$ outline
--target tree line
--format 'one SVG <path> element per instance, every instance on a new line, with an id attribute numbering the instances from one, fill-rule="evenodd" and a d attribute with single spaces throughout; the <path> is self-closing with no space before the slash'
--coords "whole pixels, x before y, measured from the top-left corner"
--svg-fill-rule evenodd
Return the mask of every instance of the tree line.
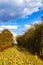
<path id="1" fill-rule="evenodd" d="M 39 55 L 40 57 L 40 55 L 43 56 L 43 20 L 41 23 L 37 24 L 37 23 L 31 26 L 30 29 L 27 30 L 23 35 L 19 35 L 16 37 L 17 45 L 20 47 L 26 48 L 30 53 Z M 0 32 L 0 50 L 3 50 L 14 45 L 14 39 L 13 35 L 8 29 L 4 29 L 2 32 L 1 34 Z"/>
<path id="2" fill-rule="evenodd" d="M 33 54 L 42 55 L 43 57 L 43 23 L 39 23 L 41 24 L 35 24 L 30 27 L 31 28 L 27 30 L 29 31 L 27 31 L 22 35 L 17 36 L 16 41 L 17 39 L 18 46 L 20 46 L 26 48 L 29 52 Z"/>

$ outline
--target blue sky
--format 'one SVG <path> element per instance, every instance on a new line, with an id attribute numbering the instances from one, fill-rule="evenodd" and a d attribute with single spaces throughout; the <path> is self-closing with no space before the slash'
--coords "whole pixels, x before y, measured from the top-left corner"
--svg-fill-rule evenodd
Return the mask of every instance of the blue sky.
<path id="1" fill-rule="evenodd" d="M 0 0 L 0 32 L 4 29 L 9 29 L 13 34 L 15 36 L 19 34 L 21 34 L 26 30 L 30 28 L 31 24 L 37 23 L 41 21 L 41 16 L 43 16 L 43 0 Z"/>

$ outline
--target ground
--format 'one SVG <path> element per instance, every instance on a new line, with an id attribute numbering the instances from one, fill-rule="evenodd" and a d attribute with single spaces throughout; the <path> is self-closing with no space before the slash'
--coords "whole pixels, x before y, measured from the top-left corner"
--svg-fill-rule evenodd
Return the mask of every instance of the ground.
<path id="1" fill-rule="evenodd" d="M 16 46 L 14 46 L 12 47 L 7 49 L 2 52 L 0 52 L 0 65 L 43 65 L 43 62 L 42 61 L 38 56 L 30 54 L 29 52 L 24 49 L 21 49 Z"/>

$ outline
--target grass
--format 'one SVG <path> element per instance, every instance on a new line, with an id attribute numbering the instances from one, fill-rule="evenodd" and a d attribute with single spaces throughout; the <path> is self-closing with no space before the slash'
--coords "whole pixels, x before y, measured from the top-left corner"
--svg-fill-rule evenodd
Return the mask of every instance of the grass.
<path id="1" fill-rule="evenodd" d="M 38 57 L 37 55 L 33 55 L 29 53 L 29 52 L 24 49 L 20 50 L 21 49 L 16 46 L 12 46 L 14 47 L 11 47 L 7 49 L 6 49 L 2 52 L 0 52 L 0 65 L 43 65 L 43 61 L 39 58 Z M 23 50 L 23 51 L 22 52 L 22 50 Z M 25 51 L 25 52 L 24 53 L 24 51 Z"/>

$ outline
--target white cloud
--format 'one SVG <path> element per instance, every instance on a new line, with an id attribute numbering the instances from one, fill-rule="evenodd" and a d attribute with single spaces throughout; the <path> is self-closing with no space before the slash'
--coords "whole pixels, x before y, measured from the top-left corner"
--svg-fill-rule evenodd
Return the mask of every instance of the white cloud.
<path id="1" fill-rule="evenodd" d="M 42 8 L 43 4 L 43 2 L 42 4 L 43 0 L 0 0 L 0 20 L 4 20 L 5 22 L 5 18 L 7 20 L 15 19 L 19 17 L 26 17 L 27 15 L 31 15 L 31 14 L 40 10 L 39 8 Z M 2 12 L 2 13 L 1 14 L 1 12 Z"/>
<path id="2" fill-rule="evenodd" d="M 24 32 L 31 28 L 31 27 L 35 30 L 34 24 L 40 24 L 42 22 L 40 21 L 34 21 L 32 25 L 31 24 L 29 25 L 30 24 L 25 24 L 23 29 L 22 29 Z"/>
<path id="3" fill-rule="evenodd" d="M 32 25 L 26 24 L 24 25 L 26 29 L 29 29 L 31 26 Z"/>
<path id="4" fill-rule="evenodd" d="M 42 21 L 37 21 L 37 20 L 33 22 L 33 26 L 35 24 L 40 24 L 41 22 Z"/>
<path id="5" fill-rule="evenodd" d="M 24 8 L 23 15 L 22 17 L 27 17 L 25 16 L 30 15 L 34 12 L 36 12 L 40 10 L 36 7 L 37 8 L 27 9 L 29 8 Z"/>
<path id="6" fill-rule="evenodd" d="M 26 24 L 25 24 L 23 29 L 22 29 L 24 32 L 28 30 L 31 26 L 32 25 Z"/>
<path id="7" fill-rule="evenodd" d="M 0 31 L 4 29 L 14 30 L 18 29 L 18 26 L 16 25 L 12 26 L 14 25 L 1 25 L 0 27 Z"/>
<path id="8" fill-rule="evenodd" d="M 15 5 L 19 6 L 23 4 L 24 2 L 24 0 L 17 0 L 19 1 L 15 0 L 11 0 L 11 1 L 14 5 L 15 2 Z"/>
<path id="9" fill-rule="evenodd" d="M 14 38 L 18 35 L 14 32 L 12 31 L 10 32 L 13 34 Z"/>
<path id="10" fill-rule="evenodd" d="M 14 40 L 14 44 L 18 44 L 17 43 L 16 39 L 17 35 L 15 32 L 11 31 L 12 35 L 13 33 Z"/>

